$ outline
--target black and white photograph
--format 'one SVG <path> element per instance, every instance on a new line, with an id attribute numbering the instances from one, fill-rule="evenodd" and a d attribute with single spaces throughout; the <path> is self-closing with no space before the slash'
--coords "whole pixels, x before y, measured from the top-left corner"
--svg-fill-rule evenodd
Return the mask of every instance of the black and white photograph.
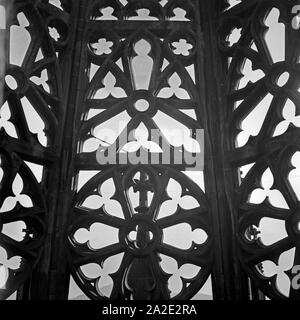
<path id="1" fill-rule="evenodd" d="M 130 318 L 165 314 L 167 319 L 200 316 L 201 303 L 213 307 L 216 301 L 235 301 L 300 300 L 300 0 L 0 0 L 0 300 L 15 300 L 0 303 L 0 308 L 7 303 L 13 308 L 23 301 L 70 301 L 63 307 L 95 304 L 98 308 L 97 319 Z"/>

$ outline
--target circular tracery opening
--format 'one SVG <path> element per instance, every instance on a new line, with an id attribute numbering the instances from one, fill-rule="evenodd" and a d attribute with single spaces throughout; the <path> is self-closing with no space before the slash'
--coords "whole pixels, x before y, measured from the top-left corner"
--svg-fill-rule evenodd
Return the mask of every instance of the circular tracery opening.
<path id="1" fill-rule="evenodd" d="M 288 72 L 283 72 L 278 78 L 276 82 L 279 87 L 283 87 L 288 81 L 290 76 Z"/>
<path id="2" fill-rule="evenodd" d="M 147 116 L 152 117 L 154 117 L 157 111 L 157 107 L 156 105 L 155 98 L 152 94 L 152 93 L 147 90 L 135 90 L 130 97 L 130 98 L 127 110 L 129 115 L 133 117 L 139 114 L 143 114 L 147 113 Z"/>
<path id="3" fill-rule="evenodd" d="M 153 232 L 149 230 L 144 232 L 143 231 L 144 244 L 141 243 L 138 238 L 138 232 L 142 232 L 139 230 L 143 229 L 143 226 L 137 226 L 137 231 L 132 231 L 128 234 L 127 239 L 130 244 L 134 246 L 138 249 L 142 249 L 148 246 L 149 242 L 151 242 L 152 241 L 154 236 Z"/>
<path id="4" fill-rule="evenodd" d="M 154 239 L 155 230 L 154 229 L 149 223 L 141 221 L 138 221 L 134 223 L 133 230 L 132 229 L 127 231 L 126 242 L 130 249 L 134 250 L 137 249 L 137 250 L 142 249 L 148 249 L 152 247 L 152 243 Z"/>
<path id="5" fill-rule="evenodd" d="M 119 237 L 124 246 L 127 247 L 130 252 L 136 256 L 142 257 L 151 253 L 161 241 L 162 237 L 162 230 L 152 220 L 145 216 L 136 215 L 129 220 L 124 228 L 120 229 Z"/>
<path id="6" fill-rule="evenodd" d="M 134 104 L 136 110 L 140 112 L 145 112 L 149 109 L 150 105 L 148 101 L 144 99 L 141 99 L 137 100 Z"/>
<path id="7" fill-rule="evenodd" d="M 23 70 L 20 68 L 16 66 L 12 66 L 12 67 L 6 70 L 6 74 L 4 78 L 5 83 L 8 88 L 13 91 L 17 91 L 20 92 L 25 90 L 27 85 L 27 81 L 28 79 Z"/>
<path id="8" fill-rule="evenodd" d="M 19 86 L 17 80 L 11 75 L 6 75 L 5 78 L 6 85 L 12 90 L 16 90 L 18 87 Z"/>

